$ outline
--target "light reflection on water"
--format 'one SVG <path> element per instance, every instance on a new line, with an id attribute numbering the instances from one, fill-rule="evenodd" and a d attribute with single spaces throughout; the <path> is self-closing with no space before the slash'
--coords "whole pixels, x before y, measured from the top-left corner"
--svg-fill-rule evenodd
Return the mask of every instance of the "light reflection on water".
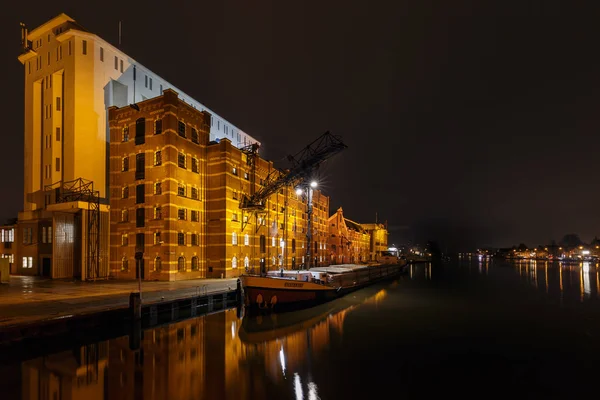
<path id="1" fill-rule="evenodd" d="M 376 307 L 388 297 L 385 287 L 396 288 L 399 283 L 393 282 L 381 287 L 366 288 L 344 298 L 302 312 L 265 316 L 259 318 L 239 317 L 235 309 L 178 322 L 144 331 L 138 350 L 133 345 L 129 335 L 22 362 L 16 369 L 20 370 L 23 383 L 21 398 L 25 400 L 42 398 L 55 399 L 67 398 L 89 400 L 93 398 L 128 399 L 263 399 L 272 398 L 319 399 L 319 387 L 311 377 L 310 363 L 318 360 L 331 344 L 342 337 L 344 321 L 349 313 L 365 304 Z"/>
<path id="2" fill-rule="evenodd" d="M 385 392 L 401 389 L 416 398 L 435 397 L 440 386 L 462 394 L 470 390 L 480 398 L 480 385 L 497 388 L 499 378 L 508 396 L 517 393 L 537 398 L 557 396 L 562 392 L 566 398 L 576 397 L 575 389 L 588 390 L 600 372 L 595 360 L 600 351 L 600 313 L 587 306 L 597 300 L 600 287 L 599 266 L 594 264 L 564 265 L 542 262 L 510 262 L 483 258 L 435 265 L 424 263 L 411 265 L 408 274 L 400 279 L 361 290 L 330 303 L 300 312 L 251 318 L 240 317 L 234 309 L 145 330 L 138 350 L 128 335 L 64 351 L 49 351 L 45 356 L 20 362 L 12 369 L 20 399 L 183 399 L 293 399 L 386 398 Z M 577 312 L 544 302 L 546 298 L 570 304 Z M 478 385 L 465 384 L 466 376 Z M 0 393 L 4 393 L 0 377 Z M 9 368 L 0 369 L 6 375 Z"/>
<path id="3" fill-rule="evenodd" d="M 478 263 L 478 273 L 482 275 L 488 274 L 488 268 L 502 268 L 506 266 L 511 266 L 522 281 L 545 293 L 551 298 L 556 298 L 562 301 L 566 299 L 577 299 L 581 302 L 600 299 L 600 264 L 586 261 L 575 263 L 554 262 L 543 260 L 491 260 L 487 262 L 473 258 L 462 263 L 471 270 L 470 266 Z"/>

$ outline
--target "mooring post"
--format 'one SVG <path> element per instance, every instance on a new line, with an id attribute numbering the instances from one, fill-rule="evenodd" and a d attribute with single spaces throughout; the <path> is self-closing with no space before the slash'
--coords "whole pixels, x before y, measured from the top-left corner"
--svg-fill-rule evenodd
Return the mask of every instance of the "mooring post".
<path id="1" fill-rule="evenodd" d="M 139 293 L 132 292 L 131 294 L 130 292 L 129 303 L 129 307 L 131 315 L 132 320 L 135 321 L 140 320 L 142 312 L 141 311 L 142 307 L 141 300 L 141 293 L 137 292 Z"/>

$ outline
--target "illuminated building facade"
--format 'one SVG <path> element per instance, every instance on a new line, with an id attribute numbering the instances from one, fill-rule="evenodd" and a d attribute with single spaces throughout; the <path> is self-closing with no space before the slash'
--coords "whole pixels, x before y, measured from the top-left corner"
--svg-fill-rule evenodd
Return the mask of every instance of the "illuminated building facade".
<path id="1" fill-rule="evenodd" d="M 171 88 L 179 92 L 180 100 L 199 112 L 208 112 L 211 119 L 206 121 L 206 133 L 210 140 L 228 139 L 235 146 L 242 147 L 256 140 L 98 36 L 88 31 L 67 15 L 61 14 L 29 32 L 22 25 L 22 52 L 18 58 L 24 67 L 25 96 L 24 129 L 25 154 L 24 163 L 24 210 L 19 213 L 18 246 L 16 258 L 19 274 L 40 275 L 56 278 L 78 277 L 84 279 L 108 277 L 109 207 L 109 135 L 106 109 L 111 106 L 122 107 L 161 95 L 164 90 Z M 96 192 L 93 200 L 84 196 L 74 200 L 73 190 L 80 194 L 85 190 Z M 98 263 L 94 270 L 86 268 L 92 258 Z M 95 225 L 89 222 L 90 218 L 99 222 Z M 80 182 L 75 190 L 72 182 Z M 96 247 L 91 251 L 89 243 Z"/>
<path id="2" fill-rule="evenodd" d="M 283 268 L 299 268 L 305 263 L 307 226 L 306 199 L 297 195 L 293 187 L 286 187 L 267 198 L 263 212 L 251 213 L 239 209 L 242 195 L 250 195 L 264 185 L 267 176 L 280 173 L 270 162 L 232 145 L 231 140 L 209 141 L 210 112 L 197 110 L 181 100 L 175 91 L 167 88 L 163 95 L 137 103 L 138 110 L 131 107 L 109 107 L 110 145 L 111 234 L 110 253 L 112 275 L 118 278 L 129 279 L 137 277 L 135 252 L 143 252 L 141 279 L 154 280 L 175 280 L 201 278 L 236 277 L 245 272 Z M 325 263 L 329 198 L 315 189 L 313 196 L 313 239 L 311 255 L 319 266 Z"/>
<path id="3" fill-rule="evenodd" d="M 15 252 L 16 248 L 15 243 L 15 237 L 16 227 L 15 223 L 10 225 L 4 225 L 0 227 L 0 258 L 8 258 L 10 269 L 10 274 L 16 274 L 19 263 L 15 262 Z"/>
<path id="4" fill-rule="evenodd" d="M 383 252 L 388 251 L 388 232 L 385 225 L 380 223 L 364 223 L 360 225 L 365 231 L 369 233 L 370 237 L 369 252 L 369 260 L 376 261 L 382 256 Z"/>
<path id="5" fill-rule="evenodd" d="M 371 237 L 369 233 L 359 224 L 351 220 L 344 217 L 341 206 L 334 214 L 329 217 L 328 222 L 329 233 L 330 259 L 332 264 L 356 263 L 369 261 L 369 252 Z"/>

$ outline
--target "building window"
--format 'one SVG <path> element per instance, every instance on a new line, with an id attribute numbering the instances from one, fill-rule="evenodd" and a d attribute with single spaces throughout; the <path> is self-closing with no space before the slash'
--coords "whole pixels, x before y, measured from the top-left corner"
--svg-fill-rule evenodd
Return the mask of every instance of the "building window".
<path id="1" fill-rule="evenodd" d="M 148 88 L 148 77 L 149 76 L 145 75 L 145 87 Z"/>
<path id="2" fill-rule="evenodd" d="M 198 163 L 198 159 L 196 157 L 192 157 L 192 172 L 197 173 L 199 173 Z"/>
<path id="3" fill-rule="evenodd" d="M 158 206 L 154 207 L 154 218 L 155 220 L 159 220 L 162 219 L 162 210 L 161 206 Z"/>
<path id="4" fill-rule="evenodd" d="M 186 157 L 184 153 L 183 152 L 179 152 L 178 155 L 178 166 L 181 168 L 185 169 L 186 167 Z"/>
<path id="5" fill-rule="evenodd" d="M 199 136 L 197 130 L 195 128 L 191 128 L 191 132 L 192 140 L 193 143 L 199 144 Z"/>
<path id="6" fill-rule="evenodd" d="M 244 245 L 247 246 L 249 245 L 249 235 L 247 234 L 245 234 L 244 239 Z"/>
<path id="7" fill-rule="evenodd" d="M 140 185 L 136 185 L 136 204 L 141 204 L 145 202 L 145 185 L 143 184 L 138 184 Z"/>
<path id="8" fill-rule="evenodd" d="M 162 156 L 161 150 L 156 150 L 154 154 L 154 166 L 158 166 L 162 165 Z"/>
<path id="9" fill-rule="evenodd" d="M 187 218 L 187 213 L 185 208 L 179 208 L 178 211 L 178 220 L 186 220 Z"/>
<path id="10" fill-rule="evenodd" d="M 244 259 L 244 265 L 245 269 L 248 269 L 249 267 L 249 259 L 247 255 Z"/>
<path id="11" fill-rule="evenodd" d="M 194 199 L 198 200 L 199 198 L 199 193 L 197 188 L 193 187 L 191 189 L 191 198 Z"/>
<path id="12" fill-rule="evenodd" d="M 154 236 L 154 245 L 162 244 L 161 243 L 161 232 L 155 232 L 153 236 Z"/>
<path id="13" fill-rule="evenodd" d="M 295 239 L 292 239 L 292 253 L 295 253 L 296 249 L 296 243 Z"/>
<path id="14" fill-rule="evenodd" d="M 234 256 L 232 259 L 232 267 L 233 269 L 237 268 L 237 258 Z"/>
<path id="15" fill-rule="evenodd" d="M 136 121 L 136 129 L 135 144 L 137 145 L 146 143 L 145 142 L 145 118 L 138 118 Z"/>
<path id="16" fill-rule="evenodd" d="M 117 70 L 118 70 L 118 58 L 116 55 L 114 58 L 114 69 Z M 69 52 L 70 54 L 70 51 Z"/>
<path id="17" fill-rule="evenodd" d="M 183 232 L 179 232 L 178 235 L 178 245 L 185 245 L 185 234 Z"/>
<path id="18" fill-rule="evenodd" d="M 145 208 L 137 208 L 136 211 L 136 227 L 144 227 L 145 225 Z"/>
<path id="19" fill-rule="evenodd" d="M 185 186 L 185 185 L 181 183 L 178 183 L 178 196 L 185 196 L 185 191 L 186 193 Z"/>
<path id="20" fill-rule="evenodd" d="M 145 178 L 145 153 L 140 153 L 136 154 L 136 164 L 135 179 L 137 180 L 141 180 Z"/>
<path id="21" fill-rule="evenodd" d="M 123 60 L 120 60 L 120 72 L 123 73 Z"/>
<path id="22" fill-rule="evenodd" d="M 154 125 L 154 134 L 161 134 L 162 132 L 162 119 L 156 119 Z"/>
<path id="23" fill-rule="evenodd" d="M 130 187 L 126 186 L 122 188 L 122 199 L 124 199 L 128 198 L 129 192 L 129 188 Z"/>
<path id="24" fill-rule="evenodd" d="M 59 172 L 60 170 L 60 158 L 57 157 L 55 160 L 56 162 L 56 171 Z"/>
<path id="25" fill-rule="evenodd" d="M 23 257 L 23 268 L 33 268 L 33 257 Z"/>
<path id="26" fill-rule="evenodd" d="M 237 213 L 233 213 L 232 216 L 232 221 L 238 222 L 236 221 L 238 221 L 238 217 Z"/>
<path id="27" fill-rule="evenodd" d="M 163 86 L 164 85 L 160 84 L 160 91 L 161 95 L 163 92 Z"/>
<path id="28" fill-rule="evenodd" d="M 128 272 L 129 268 L 128 267 L 128 261 L 126 257 L 123 257 L 122 260 L 121 267 L 121 271 L 126 272 Z"/>
<path id="29" fill-rule="evenodd" d="M 124 172 L 129 171 L 129 158 L 130 157 L 126 156 L 122 158 L 122 167 L 121 171 Z"/>
<path id="30" fill-rule="evenodd" d="M 125 209 L 121 211 L 121 222 L 128 222 L 128 211 L 129 210 Z"/>
<path id="31" fill-rule="evenodd" d="M 83 55 L 87 55 L 87 42 L 86 40 L 82 40 L 82 53 Z"/>
<path id="32" fill-rule="evenodd" d="M 55 105 L 56 111 L 61 111 L 61 99 L 60 97 L 56 97 L 56 107 Z"/>
<path id="33" fill-rule="evenodd" d="M 261 235 L 260 238 L 260 251 L 261 253 L 265 253 L 266 251 L 266 237 L 263 235 Z"/>
<path id="34" fill-rule="evenodd" d="M 272 265 L 276 265 L 276 257 L 274 256 L 272 256 Z"/>
<path id="35" fill-rule="evenodd" d="M 155 195 L 159 195 L 162 194 L 162 186 L 161 182 L 156 182 L 154 185 L 154 193 Z"/>
<path id="36" fill-rule="evenodd" d="M 100 57 L 100 61 L 103 62 L 104 60 L 104 51 L 103 47 L 100 47 L 100 51 L 99 53 Z"/>
<path id="37" fill-rule="evenodd" d="M 275 247 L 276 245 L 276 238 L 274 237 L 272 237 L 272 247 Z"/>
<path id="38" fill-rule="evenodd" d="M 143 252 L 144 247 L 145 245 L 145 238 L 144 233 L 136 233 L 136 249 L 137 249 Z"/>
<path id="39" fill-rule="evenodd" d="M 198 222 L 199 220 L 199 211 L 197 210 L 192 210 L 191 213 L 191 221 L 194 222 Z"/>
<path id="40" fill-rule="evenodd" d="M 192 245 L 194 246 L 198 246 L 199 244 L 199 235 L 197 234 L 192 234 Z"/>
<path id="41" fill-rule="evenodd" d="M 192 271 L 197 271 L 199 268 L 198 258 L 197 256 L 193 256 L 191 262 Z"/>
<path id="42" fill-rule="evenodd" d="M 232 193 L 232 199 L 237 200 L 238 200 L 238 192 L 234 190 Z"/>
<path id="43" fill-rule="evenodd" d="M 178 121 L 178 133 L 180 137 L 186 138 L 186 126 L 184 122 L 180 121 Z"/>
<path id="44" fill-rule="evenodd" d="M 237 176 L 237 168 L 234 166 L 232 169 L 232 174 Z"/>
<path id="45" fill-rule="evenodd" d="M 123 127 L 122 132 L 122 140 L 123 142 L 127 142 L 129 139 L 129 125 L 128 127 L 127 125 Z"/>
<path id="46" fill-rule="evenodd" d="M 244 179 L 249 180 L 249 176 L 248 172 L 244 172 Z"/>
<path id="47" fill-rule="evenodd" d="M 42 227 L 42 243 L 47 243 L 47 229 L 46 227 Z"/>
<path id="48" fill-rule="evenodd" d="M 150 76 L 149 81 L 149 89 L 152 90 L 153 88 L 152 82 L 152 78 Z"/>
<path id="49" fill-rule="evenodd" d="M 236 232 L 232 232 L 232 245 L 237 245 L 237 234 Z"/>
<path id="50" fill-rule="evenodd" d="M 162 270 L 161 259 L 160 257 L 156 257 L 154 261 L 154 270 L 156 271 L 160 271 Z"/>
<path id="51" fill-rule="evenodd" d="M 121 238 L 122 240 L 121 239 L 122 243 L 122 246 L 127 246 L 128 244 L 128 235 L 126 234 L 122 234 Z"/>
<path id="52" fill-rule="evenodd" d="M 181 272 L 185 272 L 185 258 L 182 256 L 180 256 L 178 260 L 178 271 Z"/>

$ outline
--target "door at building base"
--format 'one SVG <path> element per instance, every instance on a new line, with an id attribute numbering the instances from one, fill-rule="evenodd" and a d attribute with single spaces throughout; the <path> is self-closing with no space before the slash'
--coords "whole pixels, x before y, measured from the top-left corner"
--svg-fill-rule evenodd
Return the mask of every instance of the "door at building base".
<path id="1" fill-rule="evenodd" d="M 43 277 L 47 277 L 50 278 L 51 276 L 51 259 L 46 257 L 42 258 L 42 269 L 41 274 Z"/>
<path id="2" fill-rule="evenodd" d="M 136 279 L 139 279 L 140 277 L 139 275 L 141 270 L 141 279 L 145 279 L 145 272 L 144 263 L 144 259 L 140 259 L 142 260 L 136 260 L 137 265 L 136 270 Z"/>

